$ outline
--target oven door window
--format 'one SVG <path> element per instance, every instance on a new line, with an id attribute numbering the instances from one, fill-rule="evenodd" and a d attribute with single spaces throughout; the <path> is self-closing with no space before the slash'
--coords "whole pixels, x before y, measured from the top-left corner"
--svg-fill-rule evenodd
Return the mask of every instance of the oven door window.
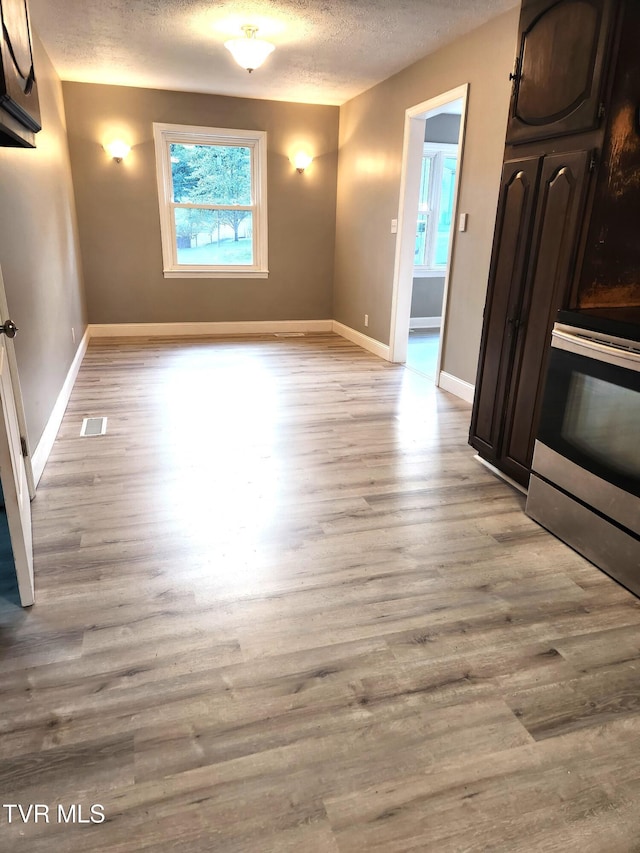
<path id="1" fill-rule="evenodd" d="M 556 349 L 552 349 L 543 406 L 539 437 L 542 442 L 582 467 L 624 489 L 640 496 L 640 373 Z"/>

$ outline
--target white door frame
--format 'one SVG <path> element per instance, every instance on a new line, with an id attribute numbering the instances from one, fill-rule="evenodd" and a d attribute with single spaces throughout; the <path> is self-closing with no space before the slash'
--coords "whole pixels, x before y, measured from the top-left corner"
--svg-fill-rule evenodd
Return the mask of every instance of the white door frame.
<path id="1" fill-rule="evenodd" d="M 460 128 L 458 142 L 458 167 L 455 180 L 452 222 L 443 298 L 441 335 L 436 370 L 436 384 L 439 384 L 444 336 L 447 314 L 448 292 L 456 230 L 460 182 L 463 160 L 469 84 L 464 84 L 405 110 L 404 138 L 398 216 L 398 237 L 395 254 L 390 333 L 390 361 L 402 363 L 406 361 L 413 282 L 413 266 L 418 209 L 419 188 L 426 121 L 428 114 L 454 100 L 462 100 Z"/>

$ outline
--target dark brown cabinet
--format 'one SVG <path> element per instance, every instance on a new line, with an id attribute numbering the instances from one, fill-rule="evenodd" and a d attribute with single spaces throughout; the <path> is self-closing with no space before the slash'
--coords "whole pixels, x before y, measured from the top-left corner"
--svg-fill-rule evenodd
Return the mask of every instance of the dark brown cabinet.
<path id="1" fill-rule="evenodd" d="M 550 334 L 557 311 L 566 304 L 570 291 L 570 269 L 578 247 L 587 178 L 592 160 L 591 151 L 578 151 L 505 162 L 485 322 L 470 441 L 482 454 L 518 482 L 527 484 Z"/>
<path id="2" fill-rule="evenodd" d="M 489 286 L 492 298 L 487 301 L 484 320 L 484 331 L 481 352 L 481 368 L 476 385 L 476 393 L 472 424 L 472 443 L 488 459 L 495 460 L 499 454 L 503 421 L 501 410 L 510 376 L 516 333 L 516 325 L 522 302 L 522 292 L 541 161 L 540 156 L 509 161 L 504 164 L 496 227 L 495 246 Z"/>
<path id="3" fill-rule="evenodd" d="M 528 485 L 551 332 L 557 311 L 576 304 L 576 280 L 583 257 L 606 126 L 604 119 L 610 99 L 621 11 L 636 5 L 636 0 L 593 0 L 524 0 L 521 11 L 519 38 L 499 200 L 469 441 L 481 456 L 516 481 Z"/>
<path id="4" fill-rule="evenodd" d="M 604 62 L 611 34 L 616 0 L 524 0 L 520 23 L 519 50 L 512 77 L 514 81 L 507 136 L 507 144 L 516 144 L 586 131 L 597 127 L 604 115 L 602 96 Z"/>
<path id="5" fill-rule="evenodd" d="M 589 151 L 546 156 L 542 162 L 532 243 L 522 302 L 513 320 L 516 338 L 515 353 L 504 405 L 505 420 L 500 451 L 505 472 L 521 483 L 527 483 L 538 421 L 538 412 L 551 337 L 551 332 L 558 310 L 567 304 L 570 293 L 570 272 L 580 233 L 586 182 L 591 156 Z"/>
<path id="6" fill-rule="evenodd" d="M 617 66 L 608 109 L 608 125 L 596 187 L 593 209 L 577 284 L 576 303 L 581 308 L 640 306 L 640 241 L 638 237 L 638 222 L 640 214 L 640 62 L 638 58 L 640 27 L 640 2 L 627 3 L 619 45 L 616 52 Z"/>
<path id="7" fill-rule="evenodd" d="M 30 27 L 26 0 L 0 0 L 0 118 L 0 146 L 35 147 L 35 134 L 41 129 L 40 114 L 34 67 Z"/>

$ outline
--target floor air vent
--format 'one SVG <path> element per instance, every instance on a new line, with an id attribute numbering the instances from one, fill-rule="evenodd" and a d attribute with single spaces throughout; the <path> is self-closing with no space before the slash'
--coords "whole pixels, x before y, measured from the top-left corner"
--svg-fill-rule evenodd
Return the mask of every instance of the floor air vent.
<path id="1" fill-rule="evenodd" d="M 81 426 L 80 436 L 85 437 L 89 437 L 103 435 L 106 433 L 107 423 L 107 417 L 90 417 L 83 419 L 82 428 Z"/>

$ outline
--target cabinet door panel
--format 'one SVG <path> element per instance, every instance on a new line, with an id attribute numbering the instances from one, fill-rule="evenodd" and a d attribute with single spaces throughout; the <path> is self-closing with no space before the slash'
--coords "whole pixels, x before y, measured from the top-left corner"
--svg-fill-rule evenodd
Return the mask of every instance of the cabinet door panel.
<path id="1" fill-rule="evenodd" d="M 40 114 L 32 53 L 31 36 L 26 0 L 0 0 L 0 146 L 14 146 L 35 147 L 35 134 L 41 129 Z"/>
<path id="2" fill-rule="evenodd" d="M 528 478 L 537 426 L 539 404 L 542 393 L 553 324 L 558 310 L 565 306 L 569 293 L 572 268 L 581 226 L 583 206 L 591 152 L 583 151 L 547 156 L 543 161 L 531 254 L 532 261 L 522 308 L 519 333 L 510 387 L 502 452 L 506 472 L 525 485 Z"/>
<path id="3" fill-rule="evenodd" d="M 504 162 L 486 307 L 478 376 L 470 436 L 471 444 L 494 459 L 501 427 L 507 369 L 513 347 L 514 320 L 521 299 L 523 279 L 535 202 L 535 190 L 542 158 L 534 157 Z"/>
<path id="4" fill-rule="evenodd" d="M 589 130 L 597 127 L 600 117 L 600 95 L 605 55 L 612 19 L 612 1 L 608 0 L 531 0 L 523 5 L 520 24 L 520 42 L 507 137 L 507 143 L 519 143 Z"/>
<path id="5" fill-rule="evenodd" d="M 578 303 L 581 307 L 623 306 L 640 306 L 640 241 L 638 237 L 638 227 L 640 176 L 640 135 L 638 121 L 638 107 L 640 103 L 640 63 L 638 59 L 638 35 L 640 31 L 640 2 L 626 4 L 618 56 L 618 65 L 613 83 L 613 92 L 609 109 L 609 124 L 594 195 L 594 203 L 579 282 Z"/>

